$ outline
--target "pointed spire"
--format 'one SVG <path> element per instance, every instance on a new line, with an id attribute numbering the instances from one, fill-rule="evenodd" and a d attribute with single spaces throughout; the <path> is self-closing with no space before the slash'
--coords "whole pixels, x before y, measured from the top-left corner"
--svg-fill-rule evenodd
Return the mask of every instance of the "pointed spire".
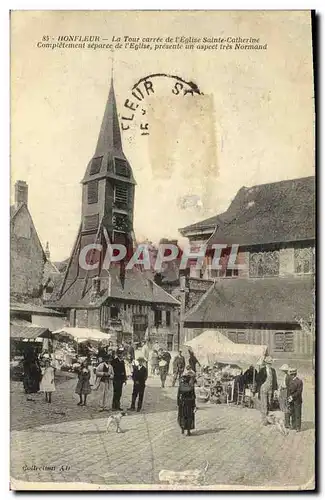
<path id="1" fill-rule="evenodd" d="M 110 89 L 108 98 L 102 122 L 98 140 L 95 152 L 95 156 L 101 156 L 108 152 L 113 150 L 121 152 L 122 150 L 122 144 L 117 109 L 113 80 L 113 75 L 112 73 Z M 113 74 L 113 65 L 112 67 L 112 72 Z"/>

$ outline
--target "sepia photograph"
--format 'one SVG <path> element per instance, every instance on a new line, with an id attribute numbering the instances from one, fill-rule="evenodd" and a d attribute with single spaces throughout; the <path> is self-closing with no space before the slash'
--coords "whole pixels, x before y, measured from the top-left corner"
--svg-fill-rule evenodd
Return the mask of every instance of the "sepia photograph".
<path id="1" fill-rule="evenodd" d="M 315 79 L 313 66 L 315 18 L 313 11 L 169 11 L 13 10 L 10 14 L 10 110 L 11 174 L 10 188 L 10 489 L 16 491 L 39 490 L 266 491 L 315 490 L 316 287 Z"/>

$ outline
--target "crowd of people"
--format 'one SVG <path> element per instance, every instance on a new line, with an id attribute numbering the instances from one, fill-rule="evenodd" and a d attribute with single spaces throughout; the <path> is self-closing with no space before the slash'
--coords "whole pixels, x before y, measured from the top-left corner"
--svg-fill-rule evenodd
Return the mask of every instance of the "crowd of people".
<path id="1" fill-rule="evenodd" d="M 165 387 L 167 376 L 170 372 L 171 355 L 167 350 L 157 346 L 150 350 L 146 341 L 143 346 L 139 357 L 135 360 L 135 349 L 131 343 L 115 348 L 109 346 L 99 351 L 96 358 L 85 357 L 77 368 L 77 381 L 75 392 L 79 397 L 78 406 L 86 406 L 88 396 L 95 390 L 99 395 L 99 411 L 111 410 L 121 411 L 121 399 L 123 388 L 129 378 L 134 382 L 129 411 L 141 411 L 143 403 L 149 367 L 151 376 L 159 375 L 162 389 Z M 264 360 L 258 371 L 252 366 L 242 375 L 242 381 L 245 387 L 245 381 L 254 382 L 253 392 L 258 395 L 263 426 L 268 424 L 268 415 L 274 405 L 275 393 L 279 402 L 280 408 L 284 415 L 285 427 L 293 429 L 299 432 L 301 428 L 301 417 L 303 382 L 297 375 L 297 370 L 286 365 L 281 366 L 280 370 L 283 374 L 282 380 L 278 383 L 276 371 L 272 366 L 273 360 L 268 355 Z M 178 385 L 177 401 L 178 411 L 178 421 L 182 434 L 190 435 L 191 431 L 195 426 L 196 398 L 195 392 L 196 372 L 200 365 L 193 351 L 189 349 L 186 362 L 185 357 L 180 350 L 173 359 L 171 387 Z M 23 384 L 27 399 L 31 398 L 33 394 L 40 392 L 44 393 L 46 403 L 52 403 L 52 394 L 55 390 L 55 368 L 49 354 L 45 353 L 38 356 L 34 350 L 28 350 L 25 354 L 23 366 L 24 371 Z"/>
<path id="2" fill-rule="evenodd" d="M 297 375 L 297 369 L 284 364 L 279 369 L 283 374 L 282 380 L 278 383 L 276 371 L 272 366 L 273 361 L 271 357 L 267 356 L 264 360 L 263 364 L 256 376 L 256 389 L 260 403 L 260 408 L 263 425 L 268 425 L 268 415 L 273 407 L 275 392 L 278 395 L 279 407 L 284 416 L 284 424 L 286 428 L 295 430 L 297 432 L 301 431 L 302 396 L 303 388 L 303 382 Z"/>

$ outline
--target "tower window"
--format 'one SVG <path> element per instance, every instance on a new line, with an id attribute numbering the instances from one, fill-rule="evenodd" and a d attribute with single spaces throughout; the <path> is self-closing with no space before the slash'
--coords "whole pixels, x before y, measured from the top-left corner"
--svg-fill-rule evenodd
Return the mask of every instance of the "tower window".
<path id="1" fill-rule="evenodd" d="M 126 161 L 121 159 L 115 158 L 115 174 L 120 176 L 129 178 L 130 176 L 130 171 L 129 169 Z"/>
<path id="2" fill-rule="evenodd" d="M 124 184 L 119 184 L 115 186 L 114 199 L 115 202 L 120 203 L 127 205 L 128 203 L 128 186 Z"/>
<path id="3" fill-rule="evenodd" d="M 88 184 L 88 192 L 87 190 L 88 198 L 88 204 L 98 203 L 98 181 L 90 181 Z"/>
<path id="4" fill-rule="evenodd" d="M 98 174 L 100 172 L 103 156 L 101 156 L 92 159 L 90 171 L 90 175 Z"/>
<path id="5" fill-rule="evenodd" d="M 98 228 L 99 222 L 99 215 L 97 214 L 93 214 L 95 215 L 86 216 L 84 220 L 84 230 L 86 231 L 90 230 L 94 230 Z"/>

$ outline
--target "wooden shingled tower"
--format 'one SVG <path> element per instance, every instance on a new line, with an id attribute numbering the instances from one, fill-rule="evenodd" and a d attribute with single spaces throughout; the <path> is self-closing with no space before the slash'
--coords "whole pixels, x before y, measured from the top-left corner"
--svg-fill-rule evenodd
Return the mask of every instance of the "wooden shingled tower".
<path id="1" fill-rule="evenodd" d="M 95 243 L 102 244 L 105 250 L 107 239 L 112 243 L 118 243 L 126 245 L 130 253 L 135 243 L 134 239 L 133 222 L 135 181 L 133 175 L 132 169 L 123 151 L 113 80 L 112 78 L 107 102 L 94 154 L 89 163 L 82 181 L 82 205 L 81 222 L 78 234 L 70 259 L 60 293 L 61 298 L 68 292 L 70 287 L 78 280 L 82 291 L 81 295 L 84 295 L 91 284 L 91 278 L 98 277 L 107 277 L 107 271 L 101 269 L 105 252 L 87 256 L 87 263 L 99 261 L 99 268 L 89 271 L 82 269 L 79 265 L 79 254 L 85 246 Z M 123 280 L 124 271 L 121 265 L 121 279 Z"/>

